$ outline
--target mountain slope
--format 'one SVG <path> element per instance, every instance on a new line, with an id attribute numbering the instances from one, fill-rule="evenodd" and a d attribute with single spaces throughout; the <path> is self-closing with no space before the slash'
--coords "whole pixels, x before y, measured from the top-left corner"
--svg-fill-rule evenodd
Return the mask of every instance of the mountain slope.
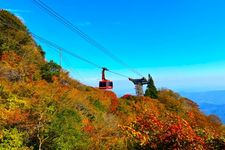
<path id="1" fill-rule="evenodd" d="M 222 121 L 224 124 L 225 122 L 225 111 L 224 113 L 225 107 L 225 91 L 223 90 L 219 90 L 221 91 L 216 91 L 198 92 L 181 92 L 180 94 L 183 96 L 193 100 L 194 101 L 199 104 L 200 108 L 204 113 L 208 115 L 213 114 L 217 115 Z"/>
<path id="2" fill-rule="evenodd" d="M 207 116 L 200 112 L 197 104 L 192 101 L 182 97 L 170 90 L 163 90 L 159 91 L 158 99 L 153 99 L 145 97 L 139 97 L 128 95 L 118 98 L 112 91 L 105 91 L 84 85 L 69 77 L 68 73 L 52 61 L 48 62 L 44 60 L 44 51 L 35 43 L 27 30 L 18 18 L 6 11 L 0 11 L 0 98 L 0 149 L 167 149 L 216 149 L 225 149 L 225 143 L 224 139 L 225 131 L 224 127 L 218 119 L 214 116 Z"/>
<path id="3" fill-rule="evenodd" d="M 218 105 L 212 104 L 202 103 L 201 105 L 200 103 L 200 108 L 204 113 L 208 115 L 213 114 L 217 115 L 225 125 L 225 110 L 224 112 L 225 108 L 225 105 Z"/>

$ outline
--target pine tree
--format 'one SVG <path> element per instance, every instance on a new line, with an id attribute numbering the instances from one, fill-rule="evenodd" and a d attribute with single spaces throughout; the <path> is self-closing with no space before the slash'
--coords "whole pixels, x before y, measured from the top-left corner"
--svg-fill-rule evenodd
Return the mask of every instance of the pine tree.
<path id="1" fill-rule="evenodd" d="M 147 76 L 149 77 L 148 82 L 147 88 L 145 92 L 145 96 L 151 97 L 152 98 L 156 98 L 154 99 L 158 98 L 158 92 L 154 84 L 153 78 L 152 78 L 150 74 Z"/>

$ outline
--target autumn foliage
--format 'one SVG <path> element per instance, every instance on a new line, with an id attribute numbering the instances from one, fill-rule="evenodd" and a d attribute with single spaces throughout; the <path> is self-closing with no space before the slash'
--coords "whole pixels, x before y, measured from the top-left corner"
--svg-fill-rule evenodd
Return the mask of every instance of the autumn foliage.
<path id="1" fill-rule="evenodd" d="M 225 149 L 224 132 L 224 127 L 216 122 L 212 122 L 195 107 L 190 106 L 186 106 L 187 104 L 184 98 L 178 96 L 176 93 L 172 93 L 177 96 L 171 98 L 177 99 L 177 105 L 180 107 L 174 110 L 169 108 L 165 109 L 161 109 L 160 107 L 152 107 L 144 111 L 137 115 L 133 121 L 126 125 L 121 125 L 120 128 L 127 134 L 128 140 L 131 146 L 136 148 L 151 149 L 214 149 Z M 163 94 L 170 95 L 172 91 L 168 90 L 163 90 L 158 93 Z M 189 108 L 193 110 L 188 110 L 187 107 L 191 107 Z M 130 99 L 130 97 L 126 96 L 124 97 Z M 168 106 L 173 108 L 175 106 Z M 163 107 L 169 107 L 164 105 Z"/>
<path id="2" fill-rule="evenodd" d="M 0 16 L 10 23 L 21 30 L 15 30 L 0 23 L 0 130 L 0 149 L 16 149 L 20 150 L 39 149 L 64 149 L 68 150 L 77 149 L 205 149 L 225 149 L 225 128 L 217 116 L 213 115 L 207 116 L 200 112 L 197 104 L 190 100 L 182 97 L 172 91 L 167 89 L 163 89 L 157 92 L 157 99 L 152 99 L 149 97 L 138 97 L 127 94 L 119 98 L 111 91 L 105 91 L 95 88 L 87 86 L 69 77 L 69 73 L 52 61 L 50 62 L 45 61 L 43 49 L 35 43 L 25 27 L 18 18 L 6 11 L 0 10 Z"/>

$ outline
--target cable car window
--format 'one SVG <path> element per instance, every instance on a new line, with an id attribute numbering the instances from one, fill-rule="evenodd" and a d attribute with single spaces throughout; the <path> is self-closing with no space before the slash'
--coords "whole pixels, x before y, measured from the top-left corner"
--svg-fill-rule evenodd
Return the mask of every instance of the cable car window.
<path id="1" fill-rule="evenodd" d="M 99 82 L 99 87 L 106 87 L 106 82 Z"/>
<path id="2" fill-rule="evenodd" d="M 109 86 L 113 87 L 113 83 L 111 82 L 107 82 L 107 86 Z"/>

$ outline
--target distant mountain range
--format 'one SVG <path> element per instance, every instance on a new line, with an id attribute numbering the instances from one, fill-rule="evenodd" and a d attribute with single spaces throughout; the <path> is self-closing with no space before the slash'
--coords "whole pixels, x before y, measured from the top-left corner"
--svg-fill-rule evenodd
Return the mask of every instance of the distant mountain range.
<path id="1" fill-rule="evenodd" d="M 217 90 L 219 91 L 214 91 L 198 92 L 180 92 L 181 95 L 195 101 L 195 102 L 200 103 L 206 103 L 218 105 L 222 105 L 225 104 L 225 90 Z"/>
<path id="2" fill-rule="evenodd" d="M 200 107 L 201 111 L 208 115 L 213 114 L 217 115 L 225 125 L 225 90 L 217 90 L 219 91 L 215 91 L 197 92 L 180 92 L 180 95 L 184 97 L 188 98 L 196 102 Z"/>

